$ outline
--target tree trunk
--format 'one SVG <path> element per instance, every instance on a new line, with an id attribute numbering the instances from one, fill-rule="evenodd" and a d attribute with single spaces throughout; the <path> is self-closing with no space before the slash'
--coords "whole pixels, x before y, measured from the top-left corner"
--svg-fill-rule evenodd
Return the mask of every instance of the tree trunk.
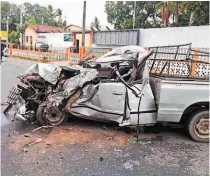
<path id="1" fill-rule="evenodd" d="M 172 17 L 173 15 L 173 20 L 172 21 L 174 22 L 172 22 L 174 26 L 175 22 L 175 15 L 173 13 Z"/>
<path id="2" fill-rule="evenodd" d="M 167 20 L 168 19 L 164 20 L 164 27 L 167 27 L 168 25 L 167 26 L 168 22 Z"/>
<path id="3" fill-rule="evenodd" d="M 179 4 L 178 3 L 180 2 L 176 1 L 175 12 L 175 18 L 176 20 L 175 25 L 178 26 L 179 20 L 179 15 L 178 12 L 179 14 L 178 9 L 179 11 L 178 6 Z"/>
<path id="4" fill-rule="evenodd" d="M 22 48 L 23 50 L 23 33 L 21 33 L 21 38 L 22 42 L 21 40 Z"/>
<path id="5" fill-rule="evenodd" d="M 193 24 L 195 20 L 194 16 L 194 12 L 191 12 L 189 20 L 189 26 L 193 25 Z"/>

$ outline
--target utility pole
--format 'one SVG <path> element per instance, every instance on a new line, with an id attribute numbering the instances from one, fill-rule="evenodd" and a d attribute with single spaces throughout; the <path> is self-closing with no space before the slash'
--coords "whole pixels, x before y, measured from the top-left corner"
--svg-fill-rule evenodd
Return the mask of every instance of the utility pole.
<path id="1" fill-rule="evenodd" d="M 136 5 L 136 1 L 134 1 L 134 7 L 133 20 L 133 30 L 135 27 L 135 15 Z"/>
<path id="2" fill-rule="evenodd" d="M 9 16 L 6 17 L 6 20 L 7 24 L 6 22 L 7 29 L 7 33 L 6 46 L 8 49 L 8 45 L 9 39 L 8 40 L 9 32 Z"/>
<path id="3" fill-rule="evenodd" d="M 44 18 L 42 16 L 41 21 L 42 19 L 42 26 L 44 23 Z"/>
<path id="4" fill-rule="evenodd" d="M 23 23 L 23 17 L 22 8 L 20 8 L 20 23 L 22 29 Z M 23 48 L 23 33 L 21 31 L 21 44 Z"/>
<path id="5" fill-rule="evenodd" d="M 85 30 L 86 16 L 86 1 L 84 1 L 83 6 L 83 20 L 82 33 L 82 47 L 86 46 L 85 45 Z"/>
<path id="6" fill-rule="evenodd" d="M 23 16 L 22 11 L 22 9 L 20 9 L 20 22 L 21 26 L 23 23 L 23 19 L 22 14 Z"/>

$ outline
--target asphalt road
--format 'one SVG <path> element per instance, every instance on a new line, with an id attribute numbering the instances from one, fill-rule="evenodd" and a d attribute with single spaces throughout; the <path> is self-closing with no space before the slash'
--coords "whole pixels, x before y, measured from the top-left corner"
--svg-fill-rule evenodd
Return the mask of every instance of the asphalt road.
<path id="1" fill-rule="evenodd" d="M 126 133 L 124 129 L 119 129 L 115 126 L 110 124 L 100 123 L 85 120 L 71 119 L 67 124 L 60 128 L 43 129 L 32 132 L 37 126 L 36 124 L 25 124 L 18 122 L 12 122 L 7 118 L 1 115 L 2 122 L 1 127 L 1 175 L 6 176 L 36 176 L 40 175 L 61 176 L 112 176 L 116 175 L 123 176 L 157 176 L 172 175 L 187 176 L 199 175 L 201 176 L 208 175 L 209 167 L 209 145 L 195 142 L 187 135 L 183 129 L 163 128 L 165 127 L 157 128 L 151 127 L 145 129 L 145 133 L 140 133 L 140 142 L 137 143 L 133 136 L 136 133 Z M 16 82 L 16 76 L 25 71 L 28 66 L 35 62 L 26 61 L 12 58 L 6 58 L 1 66 L 1 97 L 2 108 L 3 110 L 8 92 Z"/>

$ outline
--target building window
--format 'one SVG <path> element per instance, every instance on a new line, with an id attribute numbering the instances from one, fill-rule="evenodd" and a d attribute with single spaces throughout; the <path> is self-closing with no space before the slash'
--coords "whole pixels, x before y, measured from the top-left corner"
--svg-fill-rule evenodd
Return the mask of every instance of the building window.
<path id="1" fill-rule="evenodd" d="M 30 36 L 30 41 L 32 44 L 32 36 Z"/>
<path id="2" fill-rule="evenodd" d="M 28 36 L 26 36 L 26 42 L 28 42 Z"/>

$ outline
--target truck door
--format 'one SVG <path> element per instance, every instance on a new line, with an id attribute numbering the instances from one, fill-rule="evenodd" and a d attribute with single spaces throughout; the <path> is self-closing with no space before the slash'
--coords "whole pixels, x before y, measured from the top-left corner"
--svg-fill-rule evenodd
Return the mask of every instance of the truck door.
<path id="1" fill-rule="evenodd" d="M 125 101 L 126 92 L 126 88 L 124 84 L 120 82 L 101 82 L 99 85 L 99 89 L 97 93 L 99 95 L 95 96 L 95 99 L 99 99 L 96 101 L 93 100 L 94 105 L 99 109 L 101 109 L 101 117 L 102 117 L 108 120 L 113 121 L 120 123 L 122 123 L 124 115 Z"/>

